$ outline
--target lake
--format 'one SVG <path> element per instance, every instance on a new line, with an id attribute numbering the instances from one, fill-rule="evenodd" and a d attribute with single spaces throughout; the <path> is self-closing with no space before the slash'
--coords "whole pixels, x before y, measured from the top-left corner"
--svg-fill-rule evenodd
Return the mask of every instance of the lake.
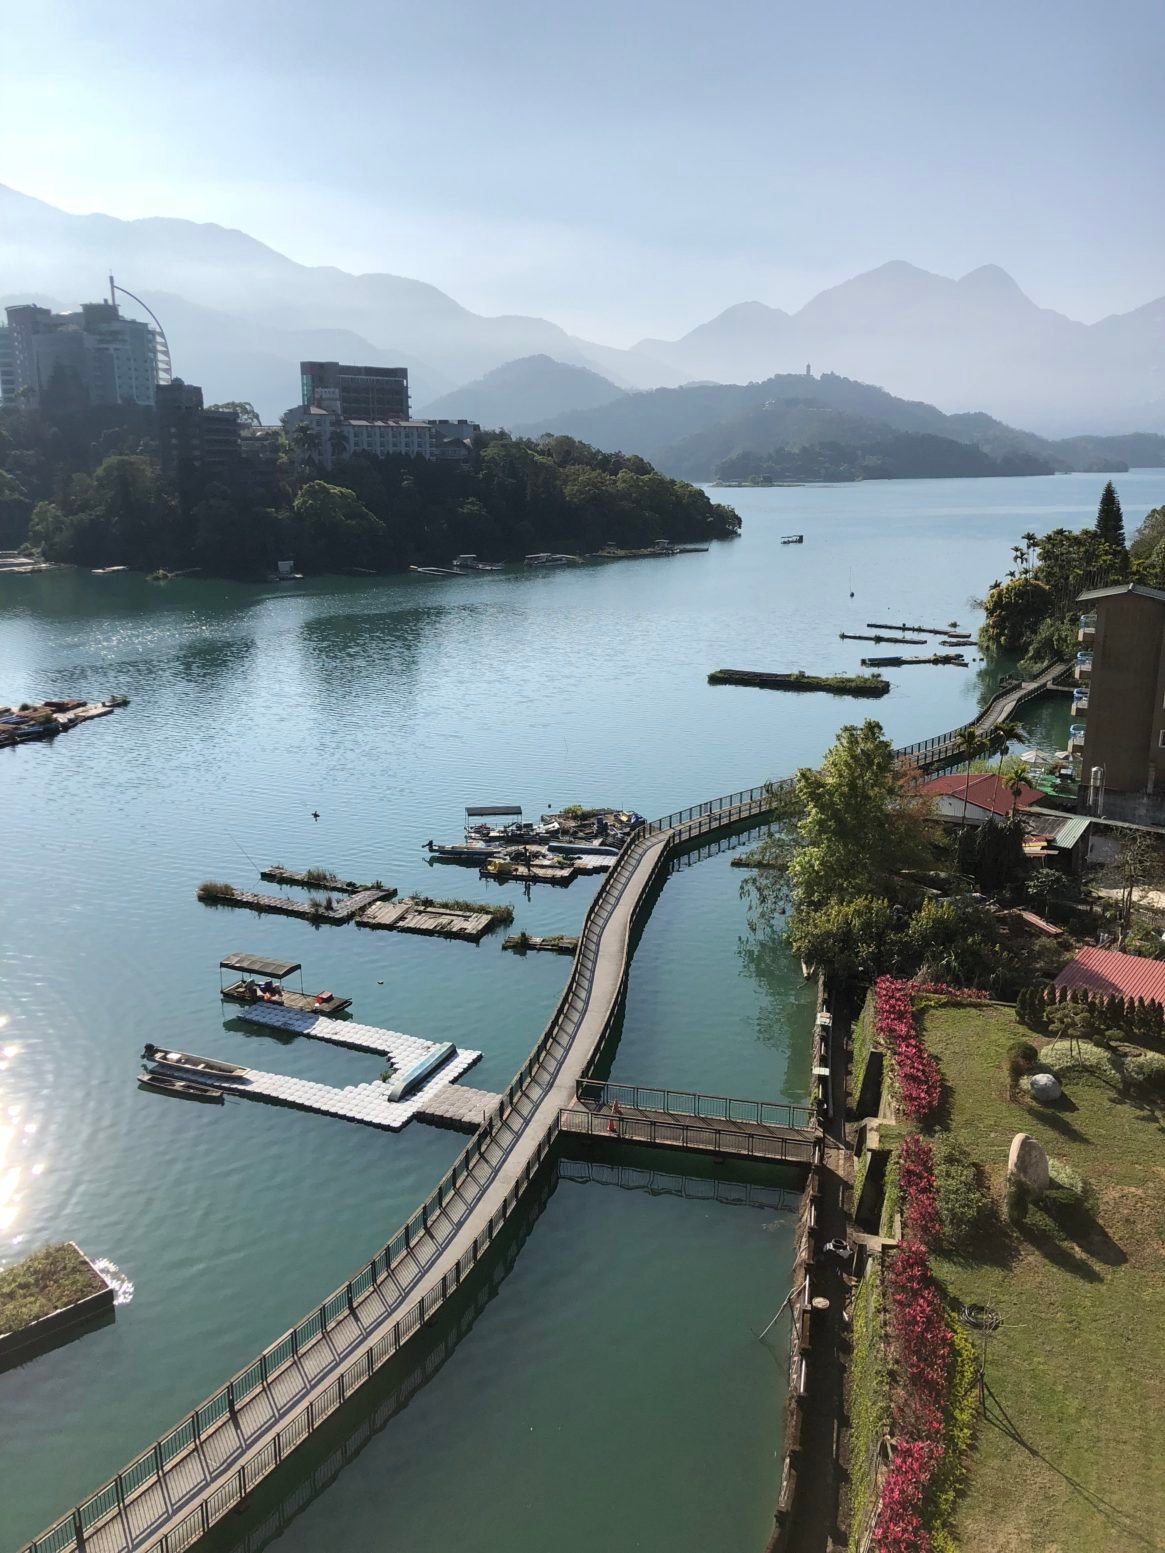
<path id="1" fill-rule="evenodd" d="M 0 751 L 4 886 L 0 910 L 0 1262 L 61 1237 L 117 1264 L 137 1290 L 113 1324 L 0 1377 L 0 1500 L 8 1542 L 28 1538 L 126 1462 L 364 1261 L 426 1193 L 462 1145 L 457 1135 L 415 1124 L 395 1136 L 263 1105 L 188 1106 L 135 1090 L 139 1051 L 147 1040 L 339 1085 L 375 1078 L 375 1058 L 232 1028 L 218 1000 L 217 961 L 233 949 L 303 960 L 306 985 L 352 996 L 357 1019 L 482 1050 L 470 1084 L 503 1088 L 535 1042 L 569 969 L 559 956 L 502 954 L 499 935 L 472 946 L 205 908 L 194 897 L 204 878 L 257 888 L 259 866 L 326 867 L 409 891 L 508 900 L 529 933 L 575 931 L 595 886 L 503 890 L 425 861 L 424 842 L 458 839 L 467 803 L 521 803 L 528 817 L 572 802 L 624 804 L 652 816 L 816 762 L 843 723 L 876 716 L 899 743 L 956 726 L 984 699 L 999 670 L 915 667 L 889 671 L 892 695 L 875 703 L 707 686 L 714 667 L 852 671 L 870 644 L 838 640 L 873 619 L 976 626 L 971 599 L 1007 570 L 1019 534 L 1092 520 L 1103 476 L 916 482 L 722 492 L 743 516 L 743 536 L 698 556 L 463 578 L 334 579 L 270 586 L 66 572 L 0 580 L 0 701 L 127 694 L 131 706 L 50 743 Z M 791 1232 L 783 1216 L 689 1196 L 561 1181 L 505 1282 L 439 1373 L 278 1540 L 352 1547 L 393 1526 L 392 1547 L 452 1543 L 478 1550 L 646 1545 L 659 1527 L 677 1551 L 755 1549 L 768 1523 L 777 1488 L 784 1375 L 755 1337 L 786 1294 Z M 678 872 L 665 886 L 634 961 L 615 1077 L 778 1099 L 804 1095 L 813 997 L 782 947 L 752 942 L 728 857 Z M 1139 470 L 1117 480 L 1129 528 L 1165 496 L 1165 472 Z M 1056 746 L 1068 723 L 1066 699 L 1031 713 L 1032 737 Z"/>

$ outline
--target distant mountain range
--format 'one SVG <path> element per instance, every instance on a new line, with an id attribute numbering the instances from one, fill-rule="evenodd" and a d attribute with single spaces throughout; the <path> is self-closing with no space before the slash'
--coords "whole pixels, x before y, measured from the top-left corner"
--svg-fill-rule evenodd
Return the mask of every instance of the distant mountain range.
<path id="1" fill-rule="evenodd" d="M 615 383 L 587 368 L 558 361 L 541 354 L 506 363 L 480 378 L 421 407 L 420 413 L 433 417 L 464 417 L 490 428 L 508 428 L 545 417 L 607 405 L 624 393 Z"/>
<path id="2" fill-rule="evenodd" d="M 823 292 L 794 314 L 751 301 L 730 308 L 676 340 L 646 339 L 626 351 L 578 338 L 547 319 L 517 315 L 485 318 L 425 282 L 389 274 L 352 275 L 331 266 L 304 266 L 239 231 L 167 217 L 127 221 L 98 214 L 77 217 L 0 185 L 0 289 L 10 301 L 46 297 L 65 307 L 104 294 L 108 271 L 152 306 L 166 327 L 178 375 L 202 384 L 210 400 L 251 399 L 269 419 L 298 399 L 298 360 L 318 356 L 409 366 L 415 404 L 474 413 L 451 392 L 462 384 L 475 386 L 505 364 L 533 356 L 600 374 L 618 390 L 672 387 L 697 379 L 740 384 L 813 369 L 842 372 L 954 412 L 981 407 L 1052 436 L 1089 431 L 1165 431 L 1165 297 L 1088 326 L 1038 306 L 1002 270 L 989 265 L 953 281 L 897 260 Z M 530 421 L 584 406 L 561 403 L 556 389 Z M 527 412 L 516 398 L 504 410 Z"/>
<path id="3" fill-rule="evenodd" d="M 873 476 L 1034 474 L 1085 469 L 1116 470 L 1130 465 L 1165 466 L 1165 435 L 1146 433 L 1109 437 L 1092 435 L 1054 441 L 1007 425 L 983 413 L 948 415 L 926 402 L 903 400 L 879 388 L 832 374 L 779 376 L 746 385 L 699 384 L 623 395 L 598 408 L 559 413 L 517 429 L 524 434 L 565 433 L 607 450 L 641 454 L 667 474 L 695 481 L 722 479 L 844 479 Z"/>

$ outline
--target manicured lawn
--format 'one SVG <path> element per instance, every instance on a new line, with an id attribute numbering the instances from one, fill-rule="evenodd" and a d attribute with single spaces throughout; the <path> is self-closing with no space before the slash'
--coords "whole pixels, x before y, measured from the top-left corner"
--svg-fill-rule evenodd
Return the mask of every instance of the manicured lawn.
<path id="1" fill-rule="evenodd" d="M 1021 1232 L 1000 1227 L 974 1260 L 933 1256 L 934 1269 L 958 1301 L 991 1304 L 1002 1314 L 1002 1326 L 987 1342 L 988 1418 L 980 1420 L 956 1536 L 963 1553 L 1113 1553 L 1165 1548 L 1165 1128 L 1161 1115 L 1096 1078 L 1068 1077 L 1064 1108 L 1052 1111 L 1008 1096 L 1003 1057 L 1009 1042 L 1026 1035 L 1009 1007 L 989 1005 L 931 1008 L 920 1017 L 927 1045 L 941 1065 L 947 1090 L 950 1132 L 987 1171 L 998 1202 L 1012 1136 L 1025 1130 L 1087 1180 L 1098 1194 L 1095 1218 L 1069 1234 L 1036 1213 Z"/>
<path id="2" fill-rule="evenodd" d="M 60 1308 L 71 1304 L 106 1287 L 105 1283 L 84 1258 L 68 1242 L 47 1247 L 0 1273 L 0 1334 L 16 1331 Z"/>

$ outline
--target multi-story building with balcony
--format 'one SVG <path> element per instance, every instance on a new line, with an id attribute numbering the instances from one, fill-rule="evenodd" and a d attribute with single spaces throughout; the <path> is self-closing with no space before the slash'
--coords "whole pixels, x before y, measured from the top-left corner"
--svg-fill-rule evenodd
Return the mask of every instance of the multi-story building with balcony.
<path id="1" fill-rule="evenodd" d="M 236 473 L 239 465 L 241 436 L 239 418 L 234 410 L 204 408 L 202 388 L 176 379 L 157 388 L 158 437 L 161 464 L 164 471 L 177 479 L 181 488 L 190 496 L 197 496 L 204 486 L 214 481 L 227 481 Z"/>
<path id="2" fill-rule="evenodd" d="M 1078 600 L 1090 610 L 1080 618 L 1069 748 L 1082 757 L 1081 804 L 1089 812 L 1111 819 L 1148 824 L 1165 824 L 1165 591 L 1129 584 L 1085 591 Z"/>
<path id="3" fill-rule="evenodd" d="M 10 361 L 3 397 L 20 397 L 31 407 L 40 407 L 46 394 L 55 392 L 93 405 L 130 403 L 153 406 L 159 380 L 158 343 L 154 328 L 142 321 L 124 318 L 114 301 L 85 303 L 78 312 L 58 313 L 32 303 L 6 307 L 9 340 L 4 350 Z"/>
<path id="4" fill-rule="evenodd" d="M 0 405 L 16 400 L 16 386 L 14 344 L 11 330 L 5 325 L 0 325 Z"/>
<path id="5" fill-rule="evenodd" d="M 407 368 L 351 365 L 334 362 L 305 361 L 300 363 L 301 377 L 301 402 L 304 407 L 323 409 L 344 421 L 408 421 L 410 412 Z"/>

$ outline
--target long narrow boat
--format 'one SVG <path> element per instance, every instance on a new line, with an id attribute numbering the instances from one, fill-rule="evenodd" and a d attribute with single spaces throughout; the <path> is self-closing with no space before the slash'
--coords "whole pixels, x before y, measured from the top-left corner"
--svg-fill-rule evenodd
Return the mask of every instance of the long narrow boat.
<path id="1" fill-rule="evenodd" d="M 147 1070 L 138 1074 L 138 1084 L 140 1088 L 204 1103 L 223 1104 L 224 1100 L 222 1091 L 206 1083 L 187 1081 L 173 1075 L 154 1070 Z"/>
<path id="2" fill-rule="evenodd" d="M 204 1074 L 209 1078 L 239 1079 L 245 1077 L 248 1070 L 244 1067 L 171 1049 L 163 1048 L 147 1042 L 143 1049 L 142 1056 L 144 1060 L 154 1062 L 164 1067 Z"/>
<path id="3" fill-rule="evenodd" d="M 461 844 L 441 845 L 429 840 L 426 845 L 431 861 L 479 865 L 501 854 L 504 848 L 500 845 L 483 842 L 468 842 Z"/>

